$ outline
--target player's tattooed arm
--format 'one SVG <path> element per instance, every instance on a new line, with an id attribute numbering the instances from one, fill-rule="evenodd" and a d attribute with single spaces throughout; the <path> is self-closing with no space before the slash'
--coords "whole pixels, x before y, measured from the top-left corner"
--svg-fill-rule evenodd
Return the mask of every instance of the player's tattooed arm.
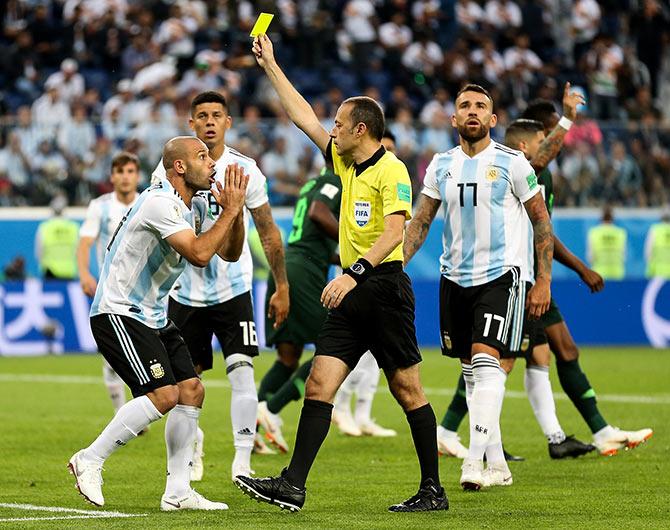
<path id="1" fill-rule="evenodd" d="M 284 256 L 283 244 L 279 230 L 273 220 L 269 202 L 250 210 L 264 250 L 272 274 L 275 281 L 276 289 L 269 302 L 269 318 L 275 317 L 275 329 L 286 319 L 289 309 L 289 291 Z"/>
<path id="2" fill-rule="evenodd" d="M 550 288 L 552 263 L 553 259 L 554 240 L 551 220 L 541 193 L 536 193 L 533 197 L 524 203 L 527 212 L 533 226 L 534 236 L 534 242 L 537 264 L 536 282 L 529 292 L 526 303 L 530 317 L 536 319 L 548 310 L 551 298 Z"/>
<path id="3" fill-rule="evenodd" d="M 440 207 L 440 201 L 430 197 L 422 193 L 420 196 L 419 203 L 411 221 L 406 229 L 405 238 L 403 246 L 404 264 L 407 265 L 414 255 L 424 243 L 431 225 Z"/>
<path id="4" fill-rule="evenodd" d="M 537 153 L 530 161 L 531 165 L 537 174 L 544 170 L 548 166 L 550 162 L 556 158 L 562 148 L 564 139 L 568 131 L 561 126 L 557 125 L 543 141 L 540 146 Z"/>

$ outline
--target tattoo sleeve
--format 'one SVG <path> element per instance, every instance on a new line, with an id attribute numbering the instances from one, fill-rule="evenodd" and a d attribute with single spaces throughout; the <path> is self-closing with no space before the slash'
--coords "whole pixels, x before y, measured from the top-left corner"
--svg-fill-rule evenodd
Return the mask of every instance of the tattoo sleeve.
<path id="1" fill-rule="evenodd" d="M 544 140 L 541 144 L 537 153 L 530 162 L 533 168 L 538 174 L 546 168 L 552 160 L 556 158 L 562 147 L 564 139 L 568 131 L 562 127 L 557 125 Z"/>
<path id="2" fill-rule="evenodd" d="M 550 281 L 554 247 L 554 239 L 551 221 L 541 193 L 536 193 L 533 197 L 524 203 L 525 208 L 532 223 L 534 232 L 534 241 L 537 263 L 537 278 L 543 278 Z"/>
<path id="3" fill-rule="evenodd" d="M 406 230 L 403 248 L 404 261 L 405 265 L 410 261 L 425 241 L 431 224 L 435 217 L 440 206 L 441 202 L 422 193 L 415 213 Z"/>
<path id="4" fill-rule="evenodd" d="M 287 283 L 287 277 L 285 265 L 283 246 L 279 230 L 273 220 L 269 204 L 266 203 L 257 208 L 250 210 L 272 273 L 276 284 L 278 285 Z"/>

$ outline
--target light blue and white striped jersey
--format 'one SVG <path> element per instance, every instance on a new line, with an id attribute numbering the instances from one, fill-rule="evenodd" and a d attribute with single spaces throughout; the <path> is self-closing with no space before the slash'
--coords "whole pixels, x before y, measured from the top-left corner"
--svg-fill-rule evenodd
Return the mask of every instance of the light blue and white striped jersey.
<path id="1" fill-rule="evenodd" d="M 177 232 L 199 228 L 207 206 L 203 199 L 194 196 L 190 210 L 166 178 L 154 184 L 140 195 L 134 207 L 124 216 L 108 246 L 90 315 L 107 314 L 123 315 L 134 318 L 151 328 L 160 329 L 167 324 L 166 306 L 168 293 L 185 267 L 186 260 L 164 240 Z"/>
<path id="2" fill-rule="evenodd" d="M 223 303 L 252 289 L 253 265 L 249 246 L 246 238 L 238 262 L 226 262 L 216 254 L 205 268 L 200 268 L 187 264 L 185 270 L 169 295 L 182 304 L 195 307 L 204 307 Z M 216 162 L 216 178 L 224 186 L 225 170 L 228 165 L 236 163 L 250 176 L 246 193 L 244 215 L 245 229 L 248 233 L 249 217 L 248 210 L 257 208 L 268 202 L 265 177 L 254 160 L 227 146 L 222 155 Z M 203 230 L 208 230 L 220 214 L 220 207 L 211 193 L 207 193 L 209 208 L 208 213 L 203 222 Z M 165 177 L 165 170 L 161 160 L 152 175 L 152 181 Z"/>
<path id="3" fill-rule="evenodd" d="M 434 199 L 442 200 L 445 219 L 443 237 L 443 253 L 440 259 L 440 272 L 446 278 L 464 287 L 480 285 L 493 281 L 515 267 L 521 268 L 521 280 L 533 281 L 533 254 L 528 242 L 528 219 L 523 204 L 540 191 L 534 171 L 522 152 L 492 141 L 485 149 L 471 158 L 464 153 L 460 146 L 443 153 L 436 154 L 427 168 L 422 193 Z"/>
<path id="4" fill-rule="evenodd" d="M 124 215 L 137 201 L 139 194 L 136 194 L 132 202 L 127 205 L 119 201 L 114 191 L 103 195 L 91 201 L 88 207 L 85 218 L 79 233 L 80 237 L 89 237 L 95 239 L 95 253 L 99 272 L 101 270 L 106 250 L 113 234 Z"/>

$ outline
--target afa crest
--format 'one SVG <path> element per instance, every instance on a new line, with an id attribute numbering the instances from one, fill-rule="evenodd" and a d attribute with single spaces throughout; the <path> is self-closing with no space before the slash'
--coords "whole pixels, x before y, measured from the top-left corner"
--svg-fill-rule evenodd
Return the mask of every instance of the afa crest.
<path id="1" fill-rule="evenodd" d="M 150 370 L 152 375 L 154 379 L 159 379 L 161 378 L 165 375 L 165 371 L 163 367 L 160 363 L 155 363 L 150 366 Z"/>
<path id="2" fill-rule="evenodd" d="M 530 343 L 530 339 L 528 334 L 525 334 L 522 340 L 522 342 L 520 348 L 521 352 L 525 352 L 528 350 Z"/>
<path id="3" fill-rule="evenodd" d="M 444 348 L 448 350 L 452 350 L 452 341 L 449 335 L 446 331 L 443 331 L 442 336 L 442 343 Z"/>
<path id="4" fill-rule="evenodd" d="M 497 167 L 493 166 L 489 166 L 486 170 L 485 175 L 486 180 L 493 182 L 497 180 L 499 176 L 499 171 Z"/>

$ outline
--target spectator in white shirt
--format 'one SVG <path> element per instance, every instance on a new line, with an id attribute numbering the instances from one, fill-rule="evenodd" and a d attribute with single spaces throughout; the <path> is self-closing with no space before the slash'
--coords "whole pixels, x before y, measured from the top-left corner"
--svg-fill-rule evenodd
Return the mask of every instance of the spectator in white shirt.
<path id="1" fill-rule="evenodd" d="M 437 113 L 444 113 L 449 117 L 454 114 L 455 108 L 448 91 L 444 88 L 440 87 L 435 90 L 433 99 L 427 102 L 422 109 L 419 116 L 419 119 L 422 124 L 429 127 L 432 121 L 432 116 Z"/>
<path id="2" fill-rule="evenodd" d="M 485 6 L 485 14 L 487 23 L 494 27 L 499 31 L 504 31 L 510 28 L 519 28 L 522 23 L 522 12 L 518 5 L 513 0 L 489 0 Z"/>
<path id="3" fill-rule="evenodd" d="M 535 73 L 542 68 L 543 64 L 540 58 L 533 51 L 529 49 L 529 37 L 525 34 L 521 34 L 516 37 L 515 46 L 506 49 L 503 56 L 505 67 L 509 71 L 516 71 L 516 74 L 527 82 L 532 81 Z"/>
<path id="4" fill-rule="evenodd" d="M 433 77 L 438 67 L 442 65 L 444 58 L 443 53 L 439 45 L 430 39 L 427 32 L 422 31 L 415 34 L 415 42 L 409 45 L 402 56 L 402 63 L 405 67 L 414 72 L 421 72 L 428 78 Z"/>
<path id="5" fill-rule="evenodd" d="M 54 81 L 48 81 L 45 85 L 46 92 L 35 101 L 31 108 L 33 124 L 42 132 L 43 137 L 50 139 L 55 139 L 59 126 L 70 120 L 70 113 L 69 106 L 60 99 L 58 87 Z"/>
<path id="6" fill-rule="evenodd" d="M 571 29 L 571 33 L 574 39 L 574 56 L 575 62 L 578 62 L 582 55 L 588 50 L 590 43 L 597 35 L 600 23 L 601 15 L 600 6 L 596 0 L 576 0 L 573 4 L 570 23 Z"/>
<path id="7" fill-rule="evenodd" d="M 90 163 L 93 157 L 92 153 L 96 140 L 96 135 L 94 127 L 88 119 L 85 106 L 79 102 L 72 105 L 72 120 L 63 124 L 58 133 L 58 145 L 62 153 L 72 162 L 76 159 Z"/>
<path id="8" fill-rule="evenodd" d="M 84 95 L 85 85 L 83 76 L 77 72 L 78 68 L 78 64 L 74 59 L 68 58 L 61 62 L 60 70 L 50 75 L 47 79 L 46 84 L 52 85 L 58 87 L 60 99 L 68 104 Z"/>
<path id="9" fill-rule="evenodd" d="M 164 47 L 167 54 L 175 57 L 182 58 L 192 56 L 195 50 L 195 46 L 193 36 L 198 29 L 198 25 L 196 19 L 182 12 L 181 6 L 177 4 L 173 4 L 170 9 L 170 18 L 162 22 L 159 27 L 157 32 L 154 36 L 154 41 Z"/>
<path id="10" fill-rule="evenodd" d="M 390 21 L 381 25 L 379 29 L 379 39 L 386 52 L 386 63 L 389 68 L 397 68 L 400 64 L 402 54 L 412 41 L 412 31 L 406 24 L 405 14 L 399 11 L 393 14 Z"/>
<path id="11" fill-rule="evenodd" d="M 485 12 L 478 3 L 472 0 L 458 0 L 455 9 L 457 22 L 460 27 L 471 32 L 476 32 L 479 28 L 481 23 L 485 21 Z"/>
<path id="12" fill-rule="evenodd" d="M 351 43 L 353 64 L 360 82 L 367 67 L 367 63 L 370 55 L 373 51 L 376 43 L 377 35 L 375 27 L 375 9 L 371 0 L 351 0 L 345 5 L 343 21 L 344 31 L 350 43 Z"/>
<path id="13" fill-rule="evenodd" d="M 506 70 L 503 58 L 497 50 L 495 44 L 491 38 L 485 38 L 482 42 L 482 47 L 473 51 L 470 57 L 472 62 L 476 65 L 480 65 L 482 69 L 482 74 L 486 80 L 493 84 L 498 83 L 504 75 Z"/>
<path id="14" fill-rule="evenodd" d="M 33 155 L 37 151 L 37 147 L 43 135 L 41 131 L 32 123 L 32 117 L 30 107 L 23 105 L 17 109 L 17 125 L 13 130 L 20 140 L 21 148 L 24 153 L 29 157 Z"/>
<path id="15" fill-rule="evenodd" d="M 4 173 L 16 191 L 22 194 L 30 182 L 30 166 L 27 154 L 22 147 L 20 137 L 13 131 L 8 134 L 7 141 L 7 145 L 2 149 L 0 149 L 0 173 Z"/>
<path id="16" fill-rule="evenodd" d="M 286 148 L 286 141 L 282 136 L 277 135 L 274 140 L 272 149 L 263 155 L 261 159 L 261 169 L 269 178 L 269 189 L 273 204 L 280 205 L 289 205 L 294 203 L 296 198 L 299 194 L 300 188 L 303 182 L 300 176 L 300 167 L 296 158 L 290 155 Z"/>

